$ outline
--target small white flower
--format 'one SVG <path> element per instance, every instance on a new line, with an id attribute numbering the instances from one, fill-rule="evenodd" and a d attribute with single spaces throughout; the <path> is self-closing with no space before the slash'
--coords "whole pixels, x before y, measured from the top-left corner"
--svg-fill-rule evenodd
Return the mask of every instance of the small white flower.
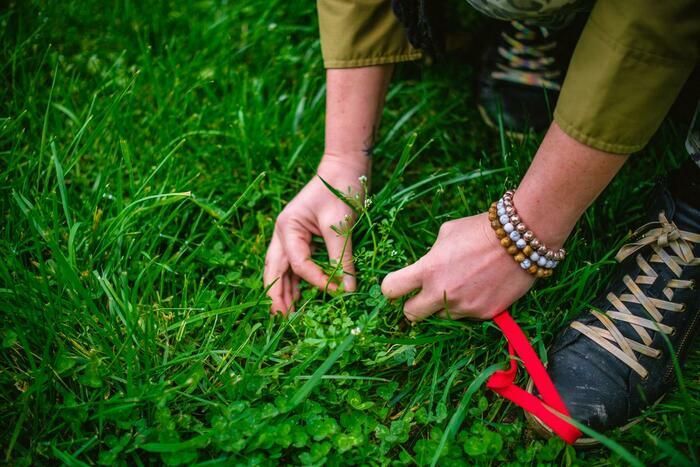
<path id="1" fill-rule="evenodd" d="M 367 177 L 365 175 L 361 175 L 358 179 L 361 184 L 366 184 L 367 182 Z"/>
<path id="2" fill-rule="evenodd" d="M 366 209 L 370 207 L 372 204 L 372 199 L 368 197 L 369 198 L 366 198 L 364 202 L 364 206 Z"/>
<path id="3" fill-rule="evenodd" d="M 355 336 L 359 335 L 361 333 L 361 329 L 360 327 L 356 327 L 351 330 L 351 334 Z"/>

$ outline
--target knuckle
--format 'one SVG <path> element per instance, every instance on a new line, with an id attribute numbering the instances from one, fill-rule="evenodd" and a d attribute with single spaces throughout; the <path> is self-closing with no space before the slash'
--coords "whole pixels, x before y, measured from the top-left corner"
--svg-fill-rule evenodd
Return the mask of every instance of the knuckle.
<path id="1" fill-rule="evenodd" d="M 473 301 L 469 300 L 462 300 L 455 307 L 455 311 L 459 313 L 461 316 L 468 317 L 476 317 L 481 315 L 482 309 L 478 304 Z"/>
<path id="2" fill-rule="evenodd" d="M 438 234 L 443 236 L 449 234 L 453 227 L 454 223 L 454 221 L 449 221 L 442 224 L 439 229 Z"/>
<path id="3" fill-rule="evenodd" d="M 445 287 L 444 294 L 447 298 L 451 304 L 456 304 L 461 302 L 464 294 L 464 287 L 457 284 L 449 284 Z"/>
<path id="4" fill-rule="evenodd" d="M 279 214 L 277 218 L 275 223 L 275 227 L 281 229 L 288 225 L 289 223 L 289 216 L 283 210 L 283 212 Z"/>
<path id="5" fill-rule="evenodd" d="M 468 297 L 462 297 L 458 300 L 456 300 L 454 304 L 455 308 L 465 312 L 470 312 L 479 307 L 478 303 Z"/>
<path id="6" fill-rule="evenodd" d="M 436 261 L 435 261 L 431 258 L 425 261 L 422 265 L 422 270 L 424 274 L 426 274 L 431 277 L 436 273 L 438 272 L 440 268 Z"/>
<path id="7" fill-rule="evenodd" d="M 349 266 L 353 265 L 354 261 L 353 252 L 348 248 L 346 248 L 342 253 L 342 261 L 345 266 Z"/>

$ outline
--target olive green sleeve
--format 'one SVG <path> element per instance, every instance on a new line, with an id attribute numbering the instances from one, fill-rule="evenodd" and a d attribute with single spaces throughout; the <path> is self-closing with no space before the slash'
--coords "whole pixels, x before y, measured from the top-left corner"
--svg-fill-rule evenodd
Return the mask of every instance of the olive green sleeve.
<path id="1" fill-rule="evenodd" d="M 421 57 L 421 53 L 409 44 L 404 29 L 392 11 L 390 0 L 317 0 L 317 7 L 320 28 L 321 46 L 325 68 L 344 68 L 368 66 L 414 60 Z"/>
<path id="2" fill-rule="evenodd" d="M 696 0 L 598 0 L 595 5 L 573 55 L 554 114 L 554 119 L 567 134 L 586 145 L 608 152 L 626 154 L 638 151 L 643 148 L 658 128 L 697 62 L 700 54 L 700 2 Z"/>

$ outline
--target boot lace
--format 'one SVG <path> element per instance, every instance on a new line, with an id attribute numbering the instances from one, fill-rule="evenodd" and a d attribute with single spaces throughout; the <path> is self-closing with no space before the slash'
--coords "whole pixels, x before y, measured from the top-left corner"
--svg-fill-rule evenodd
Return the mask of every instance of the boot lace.
<path id="1" fill-rule="evenodd" d="M 512 33 L 501 31 L 502 44 L 498 46 L 499 61 L 496 65 L 498 69 L 491 72 L 492 78 L 528 85 L 541 87 L 552 90 L 560 91 L 560 85 L 558 81 L 561 76 L 561 70 L 556 67 L 556 59 L 552 54 L 558 43 L 552 39 L 550 33 L 545 27 L 531 26 L 525 23 L 517 21 L 511 21 Z"/>
<path id="2" fill-rule="evenodd" d="M 663 318 L 662 311 L 679 312 L 685 311 L 684 305 L 672 301 L 675 290 L 695 288 L 694 280 L 680 280 L 684 266 L 700 266 L 700 258 L 694 257 L 692 245 L 700 243 L 700 235 L 680 230 L 660 212 L 659 221 L 644 226 L 636 232 L 634 236 L 641 235 L 638 241 L 623 246 L 614 258 L 620 262 L 648 245 L 654 252 L 648 260 L 638 253 L 635 259 L 641 271 L 635 279 L 627 275 L 622 278 L 629 292 L 618 295 L 610 292 L 606 297 L 612 308 L 604 312 L 590 310 L 604 328 L 589 325 L 576 321 L 572 322 L 570 326 L 595 342 L 631 368 L 643 379 L 648 378 L 648 371 L 640 363 L 636 354 L 657 358 L 661 355 L 661 351 L 651 347 L 652 339 L 647 329 L 669 335 L 675 332 L 673 328 L 662 323 Z M 676 277 L 669 280 L 663 290 L 666 300 L 647 297 L 639 286 L 653 284 L 658 276 L 652 265 L 663 265 L 664 263 Z M 625 337 L 615 325 L 615 320 L 629 323 L 641 341 Z M 632 314 L 625 303 L 641 305 L 651 318 L 645 318 Z"/>

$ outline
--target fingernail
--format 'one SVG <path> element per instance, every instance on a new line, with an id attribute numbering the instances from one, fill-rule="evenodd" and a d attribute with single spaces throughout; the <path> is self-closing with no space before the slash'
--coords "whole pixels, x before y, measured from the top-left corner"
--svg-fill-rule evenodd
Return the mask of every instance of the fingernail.
<path id="1" fill-rule="evenodd" d="M 343 279 L 343 283 L 345 291 L 354 291 L 355 287 L 355 278 L 351 276 L 347 275 L 345 275 Z"/>

